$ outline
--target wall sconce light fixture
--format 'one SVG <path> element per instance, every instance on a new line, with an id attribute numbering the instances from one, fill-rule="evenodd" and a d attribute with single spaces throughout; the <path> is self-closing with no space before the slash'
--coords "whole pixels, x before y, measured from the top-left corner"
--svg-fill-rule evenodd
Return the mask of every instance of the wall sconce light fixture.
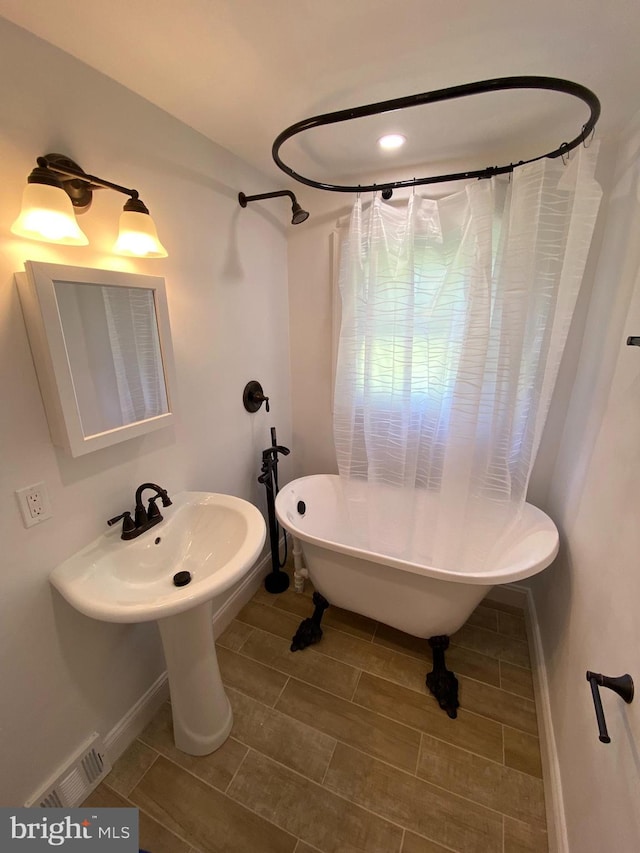
<path id="1" fill-rule="evenodd" d="M 37 158 L 37 167 L 30 173 L 24 193 L 21 212 L 11 227 L 12 233 L 26 238 L 69 245 L 87 245 L 89 241 L 77 223 L 75 213 L 85 213 L 90 207 L 94 190 L 104 188 L 111 189 L 129 196 L 120 217 L 119 234 L 112 250 L 118 254 L 148 258 L 167 257 L 167 252 L 159 240 L 155 224 L 147 209 L 136 191 L 86 173 L 71 158 L 58 154 L 49 154 Z"/>
<path id="2" fill-rule="evenodd" d="M 292 207 L 292 217 L 291 224 L 297 225 L 303 222 L 309 217 L 309 213 L 301 208 L 293 192 L 286 190 L 277 191 L 249 196 L 245 195 L 242 191 L 238 195 L 238 200 L 241 207 L 246 208 L 248 202 L 266 199 L 274 197 L 287 196 L 291 199 Z"/>

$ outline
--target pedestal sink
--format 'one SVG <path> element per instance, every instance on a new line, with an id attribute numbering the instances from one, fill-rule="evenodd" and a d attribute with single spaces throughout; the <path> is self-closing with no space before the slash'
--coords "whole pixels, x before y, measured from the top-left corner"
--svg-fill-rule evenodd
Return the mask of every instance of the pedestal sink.
<path id="1" fill-rule="evenodd" d="M 117 533 L 106 534 L 55 568 L 50 577 L 51 582 L 72 606 L 87 616 L 104 621 L 126 623 L 158 620 L 167 667 L 172 706 L 175 744 L 180 750 L 193 755 L 205 755 L 220 747 L 231 731 L 232 712 L 220 678 L 212 630 L 212 599 L 239 581 L 254 564 L 265 542 L 266 530 L 263 516 L 252 504 L 233 496 L 204 492 L 183 492 L 176 496 L 163 521 L 131 541 L 122 541 Z M 178 572 L 189 572 L 191 579 L 183 586 L 175 586 L 174 578 Z"/>

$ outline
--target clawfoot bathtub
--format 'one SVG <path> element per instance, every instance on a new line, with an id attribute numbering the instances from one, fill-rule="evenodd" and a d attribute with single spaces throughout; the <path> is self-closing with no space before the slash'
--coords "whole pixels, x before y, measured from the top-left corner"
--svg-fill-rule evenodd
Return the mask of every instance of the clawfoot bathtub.
<path id="1" fill-rule="evenodd" d="M 362 547 L 362 535 L 350 526 L 352 495 L 345 496 L 340 478 L 335 475 L 312 475 L 292 481 L 281 490 L 276 500 L 276 511 L 281 524 L 301 543 L 306 565 L 315 588 L 329 603 L 370 617 L 410 634 L 430 640 L 434 654 L 443 669 L 446 639 L 463 625 L 476 607 L 494 585 L 520 580 L 539 572 L 552 562 L 558 551 L 558 532 L 553 522 L 540 510 L 527 503 L 492 552 L 492 559 L 479 568 L 469 563 L 465 566 L 444 568 L 425 562 L 418 562 L 412 554 L 400 557 Z M 416 500 L 425 500 L 425 493 L 416 493 Z M 375 517 L 378 522 L 386 516 L 383 511 Z M 363 486 L 362 497 L 372 493 Z"/>

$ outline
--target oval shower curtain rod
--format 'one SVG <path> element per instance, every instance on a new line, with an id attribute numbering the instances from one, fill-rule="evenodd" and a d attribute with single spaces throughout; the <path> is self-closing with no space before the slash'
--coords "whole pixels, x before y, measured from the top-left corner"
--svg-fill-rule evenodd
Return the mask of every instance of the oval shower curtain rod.
<path id="1" fill-rule="evenodd" d="M 594 129 L 600 115 L 600 101 L 593 92 L 582 85 L 563 79 L 539 76 L 517 76 L 491 79 L 394 99 L 314 116 L 300 121 L 287 128 L 278 135 L 272 146 L 272 156 L 278 167 L 295 180 L 314 188 L 339 192 L 368 192 L 381 190 L 384 198 L 390 198 L 394 189 L 434 183 L 476 178 L 481 179 L 512 172 L 515 167 L 546 158 L 555 158 L 565 155 L 587 139 Z M 569 142 L 564 142 L 552 151 L 517 163 L 443 175 L 363 185 L 343 185 L 324 183 L 304 176 L 296 172 L 282 160 L 279 152 L 284 142 L 296 135 L 314 128 L 379 114 L 478 94 L 511 89 L 533 89 L 550 90 L 568 94 L 581 100 L 590 108 L 590 116 L 578 135 Z"/>

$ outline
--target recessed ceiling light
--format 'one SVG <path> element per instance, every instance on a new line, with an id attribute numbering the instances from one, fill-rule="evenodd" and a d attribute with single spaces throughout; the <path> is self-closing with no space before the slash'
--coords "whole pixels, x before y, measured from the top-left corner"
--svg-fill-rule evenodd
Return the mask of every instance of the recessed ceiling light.
<path id="1" fill-rule="evenodd" d="M 385 135 L 378 139 L 378 145 L 385 150 L 393 150 L 401 147 L 406 141 L 406 137 L 400 134 L 394 133 Z"/>

